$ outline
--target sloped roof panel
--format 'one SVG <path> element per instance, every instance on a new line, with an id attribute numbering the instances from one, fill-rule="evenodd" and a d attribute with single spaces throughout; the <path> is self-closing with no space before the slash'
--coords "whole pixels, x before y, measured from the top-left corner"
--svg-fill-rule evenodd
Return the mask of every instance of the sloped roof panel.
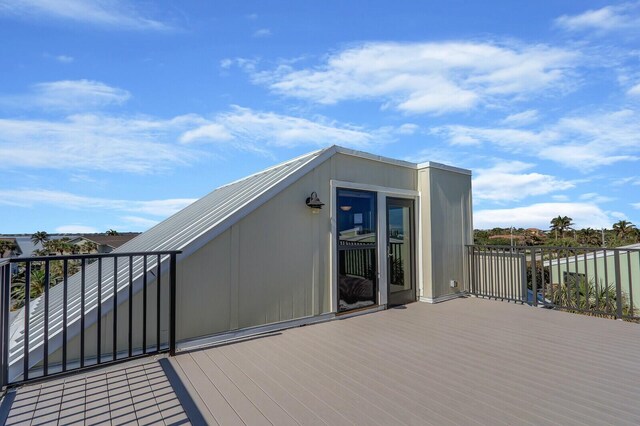
<path id="1" fill-rule="evenodd" d="M 184 250 L 211 231 L 233 224 L 233 215 L 258 200 L 266 201 L 269 192 L 286 183 L 287 179 L 297 179 L 299 173 L 304 174 L 306 169 L 320 163 L 336 151 L 332 147 L 299 157 L 219 188 L 188 206 L 152 228 L 117 248 L 113 253 Z M 115 268 L 113 259 L 102 259 L 102 294 L 103 316 L 111 309 L 113 303 L 107 303 L 113 298 L 114 274 L 117 270 L 117 284 L 118 300 L 120 304 L 129 299 L 126 290 L 129 284 L 129 263 L 124 258 Z M 44 335 L 44 308 L 43 297 L 31 300 L 30 317 L 30 360 L 32 365 L 42 359 L 42 347 Z M 63 320 L 63 285 L 51 287 L 49 307 L 49 326 L 50 350 L 55 350 L 55 341 L 50 339 L 61 332 Z M 81 306 L 81 278 L 79 273 L 68 277 L 67 321 L 71 338 L 73 325 L 79 323 Z M 24 338 L 24 311 L 20 310 L 11 324 L 10 359 L 12 370 L 17 372 L 23 354 Z M 85 313 L 96 309 L 98 298 L 98 264 L 95 262 L 86 266 L 85 279 Z M 145 273 L 142 258 L 135 257 L 131 266 L 134 282 Z M 147 272 L 157 266 L 156 260 L 150 258 L 147 265 Z"/>

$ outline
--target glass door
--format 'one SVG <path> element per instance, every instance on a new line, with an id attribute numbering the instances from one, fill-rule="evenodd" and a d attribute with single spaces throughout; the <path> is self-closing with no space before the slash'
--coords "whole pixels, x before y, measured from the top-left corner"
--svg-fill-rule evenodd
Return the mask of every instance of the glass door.
<path id="1" fill-rule="evenodd" d="M 387 198 L 387 247 L 388 305 L 400 305 L 416 301 L 414 265 L 414 201 L 409 199 Z"/>
<path id="2" fill-rule="evenodd" d="M 377 218 L 376 193 L 372 192 L 346 189 L 337 189 L 337 204 L 338 264 L 338 312 L 344 312 L 377 304 Z"/>

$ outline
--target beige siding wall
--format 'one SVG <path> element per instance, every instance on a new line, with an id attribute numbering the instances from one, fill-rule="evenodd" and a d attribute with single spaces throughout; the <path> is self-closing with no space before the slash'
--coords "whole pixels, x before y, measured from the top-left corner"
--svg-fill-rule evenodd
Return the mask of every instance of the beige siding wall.
<path id="1" fill-rule="evenodd" d="M 471 191 L 471 176 L 433 167 L 428 167 L 418 171 L 418 183 L 421 194 L 422 230 L 422 260 L 424 297 L 430 300 L 436 300 L 465 290 L 466 276 L 466 260 L 464 246 L 472 243 L 473 233 Z M 456 288 L 450 288 L 451 279 L 459 283 Z"/>
<path id="2" fill-rule="evenodd" d="M 331 311 L 330 293 L 331 289 L 330 262 L 331 257 L 330 180 L 335 180 L 412 190 L 416 190 L 416 171 L 408 168 L 341 154 L 337 154 L 307 174 L 192 255 L 178 264 L 178 312 L 180 319 L 177 332 L 179 339 L 197 338 L 218 333 L 327 313 Z M 315 215 L 303 202 L 315 190 L 326 206 Z"/>

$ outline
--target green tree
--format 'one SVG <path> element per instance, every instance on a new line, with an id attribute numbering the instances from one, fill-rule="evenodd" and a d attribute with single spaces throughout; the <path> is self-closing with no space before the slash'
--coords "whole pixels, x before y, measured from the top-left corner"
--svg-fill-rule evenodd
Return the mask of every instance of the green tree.
<path id="1" fill-rule="evenodd" d="M 17 250 L 17 246 L 13 241 L 5 240 L 0 240 L 0 258 L 4 257 L 6 252 L 10 257 L 10 254 Z"/>
<path id="2" fill-rule="evenodd" d="M 43 231 L 38 231 L 31 235 L 31 240 L 34 245 L 37 245 L 38 243 L 43 247 L 46 242 L 49 241 L 49 236 L 47 232 Z"/>
<path id="3" fill-rule="evenodd" d="M 92 253 L 97 250 L 97 244 L 91 241 L 85 241 L 81 244 L 81 248 L 80 246 L 82 252 L 88 254 Z"/>
<path id="4" fill-rule="evenodd" d="M 573 225 L 571 217 L 565 216 L 560 216 L 560 215 L 550 221 L 551 225 L 550 227 L 553 232 L 554 230 L 555 236 L 556 241 L 558 237 L 558 232 L 560 232 L 561 238 L 565 238 L 565 231 L 571 230 Z"/>
<path id="5" fill-rule="evenodd" d="M 109 236 L 115 236 L 120 234 L 116 231 L 117 230 L 110 229 L 104 233 Z"/>
<path id="6" fill-rule="evenodd" d="M 592 228 L 585 228 L 587 229 L 582 229 L 578 231 L 577 235 L 578 243 L 582 245 L 589 246 L 600 246 L 602 242 L 601 239 L 601 232 Z"/>
<path id="7" fill-rule="evenodd" d="M 621 220 L 614 224 L 613 225 L 613 229 L 615 233 L 617 238 L 624 241 L 631 235 L 635 234 L 636 226 L 630 222 L 625 220 Z"/>

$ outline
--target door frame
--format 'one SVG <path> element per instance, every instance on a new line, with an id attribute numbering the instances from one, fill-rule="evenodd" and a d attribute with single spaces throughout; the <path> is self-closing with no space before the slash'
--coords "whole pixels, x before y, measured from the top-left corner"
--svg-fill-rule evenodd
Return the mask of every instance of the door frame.
<path id="1" fill-rule="evenodd" d="M 388 270 L 386 250 L 387 246 L 386 211 L 386 197 L 414 199 L 414 224 L 417 242 L 414 257 L 414 268 L 416 276 L 416 298 L 419 299 L 424 293 L 423 285 L 422 254 L 422 240 L 421 201 L 421 195 L 419 191 L 350 182 L 330 179 L 330 199 L 329 203 L 331 227 L 330 244 L 330 278 L 331 282 L 330 293 L 331 312 L 338 313 L 338 272 L 337 263 L 338 253 L 336 213 L 337 188 L 352 189 L 377 192 L 378 218 L 377 222 L 378 248 L 377 252 L 378 272 L 378 283 L 385 283 L 385 285 L 378 285 L 378 293 L 377 297 L 378 307 L 385 307 L 388 302 Z M 379 206 L 385 206 L 382 210 Z"/>
<path id="2" fill-rule="evenodd" d="M 410 274 L 410 278 L 412 282 L 412 287 L 411 289 L 413 293 L 411 302 L 414 302 L 418 300 L 418 295 L 416 273 L 416 250 L 417 246 L 416 235 L 416 204 L 415 200 L 411 198 L 387 196 L 385 205 L 386 227 L 388 231 L 389 225 L 388 211 L 390 201 L 395 200 L 410 202 L 410 231 L 410 245 L 409 249 L 411 269 Z M 388 272 L 390 268 L 390 258 L 388 254 L 390 238 L 387 232 L 386 239 L 385 250 L 387 270 Z M 390 288 L 391 282 L 389 275 L 388 273 L 386 282 L 387 292 L 387 300 L 388 302 L 391 294 Z M 406 292 L 410 290 L 402 290 Z"/>

